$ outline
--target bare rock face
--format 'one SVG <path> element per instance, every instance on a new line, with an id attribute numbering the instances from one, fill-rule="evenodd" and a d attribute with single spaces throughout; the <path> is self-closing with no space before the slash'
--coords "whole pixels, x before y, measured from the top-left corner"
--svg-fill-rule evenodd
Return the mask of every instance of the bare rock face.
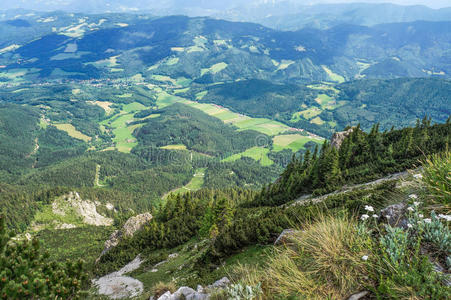
<path id="1" fill-rule="evenodd" d="M 77 215 L 82 217 L 85 224 L 97 226 L 111 226 L 113 223 L 113 219 L 105 217 L 99 214 L 96 209 L 97 206 L 95 202 L 88 200 L 83 200 L 77 192 L 71 192 L 60 199 L 55 201 L 52 205 L 52 209 L 54 214 L 65 216 L 68 212 L 72 212 Z"/>
<path id="2" fill-rule="evenodd" d="M 341 146 L 343 142 L 354 130 L 354 128 L 350 128 L 349 130 L 341 132 L 336 132 L 332 137 L 331 142 L 331 146 L 337 149 L 339 149 Z"/>
<path id="3" fill-rule="evenodd" d="M 138 231 L 142 229 L 144 225 L 152 220 L 153 216 L 149 213 L 145 213 L 129 218 L 124 225 L 121 230 L 117 230 L 112 233 L 110 237 L 105 243 L 105 248 L 101 255 L 105 254 L 108 251 L 112 248 L 118 245 L 121 239 L 125 237 L 131 237 Z"/>

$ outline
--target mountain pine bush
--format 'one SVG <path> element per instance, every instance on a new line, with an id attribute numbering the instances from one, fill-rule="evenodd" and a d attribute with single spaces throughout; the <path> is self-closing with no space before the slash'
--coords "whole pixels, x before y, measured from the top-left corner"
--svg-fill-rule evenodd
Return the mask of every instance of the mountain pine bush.
<path id="1" fill-rule="evenodd" d="M 41 251 L 39 241 L 35 239 L 31 241 L 25 240 L 24 241 L 14 240 L 8 235 L 6 228 L 4 216 L 0 216 L 0 299 L 78 299 L 80 296 L 81 285 L 86 278 L 83 268 L 83 261 L 73 262 L 67 261 L 65 265 L 50 261 L 48 253 Z"/>

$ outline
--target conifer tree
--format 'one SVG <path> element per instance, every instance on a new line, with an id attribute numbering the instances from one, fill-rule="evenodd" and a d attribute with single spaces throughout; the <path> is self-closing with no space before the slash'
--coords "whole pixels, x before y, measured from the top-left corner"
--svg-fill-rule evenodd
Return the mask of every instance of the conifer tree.
<path id="1" fill-rule="evenodd" d="M 0 298 L 5 299 L 75 299 L 80 297 L 80 293 L 82 282 L 87 278 L 84 273 L 82 261 L 74 262 L 68 262 L 64 265 L 55 263 L 51 261 L 48 254 L 40 249 L 40 244 L 38 240 L 25 241 L 13 240 L 8 236 L 6 228 L 4 216 L 0 216 Z"/>

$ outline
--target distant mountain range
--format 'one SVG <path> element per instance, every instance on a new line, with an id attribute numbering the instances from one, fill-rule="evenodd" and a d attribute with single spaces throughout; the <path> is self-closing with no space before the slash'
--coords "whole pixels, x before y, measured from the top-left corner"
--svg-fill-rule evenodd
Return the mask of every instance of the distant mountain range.
<path id="1" fill-rule="evenodd" d="M 15 9 L 19 8 L 31 10 L 46 11 L 64 10 L 70 12 L 95 13 L 127 12 L 146 13 L 162 16 L 179 14 L 193 17 L 198 16 L 207 16 L 234 21 L 256 22 L 272 28 L 295 30 L 305 27 L 326 28 L 342 23 L 361 25 L 373 25 L 382 23 L 407 22 L 420 20 L 433 21 L 444 21 L 451 20 L 451 10 L 449 1 L 442 0 L 430 1 L 405 1 L 401 0 L 389 2 L 376 0 L 365 3 L 353 3 L 345 0 L 335 1 L 324 1 L 312 0 L 308 1 L 292 0 L 251 0 L 247 1 L 237 0 L 222 1 L 214 0 L 209 1 L 203 0 L 164 0 L 160 1 L 146 0 L 75 0 L 66 1 L 58 0 L 43 0 L 23 1 L 5 0 L 0 4 L 0 9 Z M 424 4 L 429 6 L 413 4 Z"/>
<path id="2" fill-rule="evenodd" d="M 191 18 L 180 16 L 157 18 L 145 15 L 117 14 L 89 15 L 60 13 L 52 13 L 43 15 L 31 15 L 3 21 L 0 31 L 0 64 L 6 72 L 24 68 L 28 74 L 42 78 L 74 78 L 83 79 L 108 77 L 115 78 L 141 73 L 145 78 L 158 74 L 176 78 L 182 76 L 203 83 L 253 78 L 304 83 L 323 81 L 341 82 L 354 79 L 369 78 L 425 77 L 434 76 L 449 78 L 451 71 L 451 22 L 418 22 L 383 24 L 374 26 L 340 25 L 324 30 L 308 28 L 291 32 L 278 31 L 257 24 L 234 22 L 205 18 Z"/>

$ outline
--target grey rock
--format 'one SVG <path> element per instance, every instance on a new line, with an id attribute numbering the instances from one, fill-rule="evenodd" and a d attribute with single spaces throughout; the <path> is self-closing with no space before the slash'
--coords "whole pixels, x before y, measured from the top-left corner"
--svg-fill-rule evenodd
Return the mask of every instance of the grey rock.
<path id="1" fill-rule="evenodd" d="M 193 289 L 188 287 L 181 287 L 173 294 L 167 292 L 158 298 L 158 300 L 205 300 L 209 299 L 209 295 L 207 294 L 197 292 Z"/>
<path id="2" fill-rule="evenodd" d="M 358 300 L 364 297 L 370 293 L 367 291 L 363 291 L 361 292 L 360 292 L 349 297 L 347 300 Z"/>
<path id="3" fill-rule="evenodd" d="M 231 283 L 229 279 L 226 277 L 224 277 L 222 278 L 211 285 L 207 287 L 210 289 L 214 289 L 223 288 L 227 287 Z"/>
<path id="4" fill-rule="evenodd" d="M 278 245 L 286 243 L 289 239 L 289 238 L 300 231 L 293 229 L 286 229 L 282 231 L 282 232 L 279 236 L 274 243 L 274 245 Z"/>
<path id="5" fill-rule="evenodd" d="M 355 128 L 353 127 L 346 131 L 334 133 L 331 139 L 331 146 L 337 149 L 339 149 L 346 138 L 347 137 L 353 132 Z"/>
<path id="6" fill-rule="evenodd" d="M 186 296 L 186 300 L 207 300 L 211 297 L 207 294 L 199 293 L 195 293 L 193 294 L 192 294 L 188 296 Z"/>
<path id="7" fill-rule="evenodd" d="M 131 237 L 138 231 L 142 229 L 144 225 L 151 221 L 153 217 L 150 213 L 145 213 L 129 218 L 123 226 L 121 230 L 117 230 L 112 233 L 110 237 L 105 243 L 105 247 L 100 256 L 104 255 L 107 252 L 114 247 L 118 245 L 121 240 L 126 237 Z M 96 260 L 98 261 L 100 257 Z"/>
<path id="8" fill-rule="evenodd" d="M 174 300 L 177 299 L 183 299 L 182 295 L 183 296 L 185 297 L 185 298 L 190 295 L 194 294 L 197 292 L 193 289 L 188 287 L 180 287 L 172 296 Z"/>
<path id="9" fill-rule="evenodd" d="M 172 294 L 171 295 L 170 291 L 168 291 L 162 295 L 157 299 L 159 300 L 171 300 Z"/>
<path id="10" fill-rule="evenodd" d="M 143 283 L 140 281 L 131 277 L 125 276 L 124 275 L 133 271 L 139 268 L 142 262 L 139 254 L 133 261 L 128 264 L 118 271 L 109 274 L 97 279 L 92 280 L 92 284 L 97 288 L 99 294 L 107 296 L 111 299 L 117 299 L 130 298 L 135 297 L 139 295 L 143 292 Z"/>
<path id="11" fill-rule="evenodd" d="M 399 203 L 397 204 L 391 205 L 381 211 L 381 214 L 383 218 L 388 224 L 392 226 L 405 227 L 407 226 L 407 221 L 405 217 L 406 209 L 407 209 L 407 205 L 403 203 Z"/>

